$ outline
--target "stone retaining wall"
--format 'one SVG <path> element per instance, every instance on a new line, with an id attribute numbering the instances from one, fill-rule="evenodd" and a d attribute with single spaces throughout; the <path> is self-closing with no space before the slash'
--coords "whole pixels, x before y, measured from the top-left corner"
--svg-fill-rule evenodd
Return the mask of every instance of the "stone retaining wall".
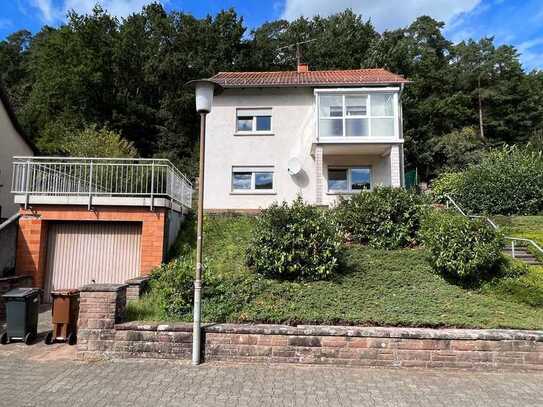
<path id="1" fill-rule="evenodd" d="M 526 370 L 543 370 L 543 331 L 443 329 L 313 326 L 208 324 L 203 327 L 202 345 L 204 361 L 218 360 L 223 361 L 270 363 L 327 364 L 333 365 L 443 368 Z M 122 298 L 126 291 L 125 286 L 112 294 L 106 293 L 103 298 L 111 305 L 101 307 L 99 312 L 92 313 L 94 322 L 90 324 L 86 307 L 97 308 L 96 299 L 103 297 L 95 292 L 90 297 L 82 290 L 82 313 L 88 317 L 80 317 L 80 321 L 87 319 L 87 326 L 79 329 L 79 355 L 84 358 L 109 357 L 167 358 L 190 359 L 192 340 L 192 324 L 143 324 L 135 322 L 121 323 L 112 321 L 123 319 L 118 313 L 122 306 L 114 296 Z"/>
<path id="2" fill-rule="evenodd" d="M 127 286 L 128 284 L 126 298 L 127 296 L 127 301 L 134 301 L 139 299 L 144 293 L 148 291 L 149 287 L 149 283 L 150 277 L 148 276 L 140 276 L 126 281 Z"/>
<path id="3" fill-rule="evenodd" d="M 241 326 L 220 324 L 207 328 L 205 338 L 205 355 L 208 360 L 229 360 L 253 362 L 316 364 L 328 364 L 354 366 L 369 366 L 486 369 L 515 369 L 538 370 L 543 369 L 543 333 L 501 330 L 485 330 L 394 328 L 306 326 L 289 327 L 281 326 Z"/>
<path id="4" fill-rule="evenodd" d="M 13 276 L 11 277 L 6 277 L 0 278 L 0 321 L 5 321 L 6 314 L 5 313 L 5 301 L 2 295 L 15 288 L 32 287 L 32 280 L 31 276 Z"/>

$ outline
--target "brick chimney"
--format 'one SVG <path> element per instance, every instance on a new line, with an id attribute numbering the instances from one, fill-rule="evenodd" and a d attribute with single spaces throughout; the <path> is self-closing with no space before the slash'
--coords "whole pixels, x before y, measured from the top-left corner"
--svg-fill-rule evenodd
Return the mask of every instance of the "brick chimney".
<path id="1" fill-rule="evenodd" d="M 297 72 L 300 73 L 305 72 L 309 72 L 309 65 L 306 63 L 299 63 L 297 67 Z"/>

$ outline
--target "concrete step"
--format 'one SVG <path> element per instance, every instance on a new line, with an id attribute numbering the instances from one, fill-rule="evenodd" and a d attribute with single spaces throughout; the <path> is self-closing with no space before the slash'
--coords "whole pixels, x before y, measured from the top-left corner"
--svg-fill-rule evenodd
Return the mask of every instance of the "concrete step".
<path id="1" fill-rule="evenodd" d="M 527 259 L 534 258 L 535 260 L 535 256 L 531 255 L 533 254 L 525 253 L 520 253 L 516 252 L 515 254 L 515 258 L 523 258 Z M 509 256 L 513 257 L 511 252 L 505 252 L 503 253 Z"/>
<path id="2" fill-rule="evenodd" d="M 539 265 L 543 264 L 543 263 L 538 260 L 532 253 L 523 248 L 515 248 L 515 259 L 523 262 L 529 265 Z M 502 252 L 507 256 L 512 257 L 512 253 L 511 246 L 505 246 Z"/>

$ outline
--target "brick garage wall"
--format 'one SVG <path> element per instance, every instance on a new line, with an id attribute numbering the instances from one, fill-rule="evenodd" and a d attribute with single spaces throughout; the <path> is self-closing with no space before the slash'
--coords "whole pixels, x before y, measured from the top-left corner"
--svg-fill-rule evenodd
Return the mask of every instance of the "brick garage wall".
<path id="1" fill-rule="evenodd" d="M 32 287 L 32 278 L 29 276 L 15 276 L 13 277 L 8 277 L 0 278 L 0 321 L 5 321 L 6 314 L 5 313 L 5 301 L 2 295 L 15 288 Z"/>
<path id="2" fill-rule="evenodd" d="M 131 221 L 142 222 L 141 257 L 140 274 L 147 275 L 162 262 L 164 253 L 165 221 L 167 214 L 167 210 L 163 208 L 157 208 L 153 211 L 142 207 L 99 207 L 89 211 L 85 206 L 35 205 L 28 210 L 21 209 L 22 216 L 19 220 L 19 232 L 17 242 L 17 252 L 16 275 L 31 275 L 35 287 L 44 288 L 45 264 L 47 241 L 47 222 L 52 221 Z"/>
<path id="3" fill-rule="evenodd" d="M 454 368 L 488 370 L 543 370 L 543 331 L 440 329 L 318 326 L 210 324 L 203 327 L 203 349 L 205 361 L 316 364 L 351 366 L 418 367 L 431 368 Z M 192 324 L 142 324 L 137 322 L 119 323 L 114 321 L 123 320 L 124 307 L 121 303 L 126 300 L 126 286 L 113 294 L 106 291 L 103 295 L 94 291 L 92 295 L 82 292 L 79 353 L 82 358 L 119 357 L 190 359 L 192 339 Z M 106 301 L 110 306 L 100 305 L 100 301 Z"/>

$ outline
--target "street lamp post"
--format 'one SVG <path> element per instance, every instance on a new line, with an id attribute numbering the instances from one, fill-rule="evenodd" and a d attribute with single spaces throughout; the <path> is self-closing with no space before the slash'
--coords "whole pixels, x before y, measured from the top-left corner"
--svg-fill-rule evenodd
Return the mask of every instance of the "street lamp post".
<path id="1" fill-rule="evenodd" d="M 186 86 L 195 87 L 196 109 L 200 116 L 200 141 L 199 164 L 199 180 L 198 197 L 197 220 L 197 240 L 196 265 L 194 287 L 193 328 L 192 365 L 196 365 L 200 364 L 201 349 L 201 307 L 202 277 L 203 261 L 202 257 L 203 239 L 203 215 L 204 181 L 205 140 L 206 126 L 206 115 L 211 112 L 214 93 L 222 90 L 221 86 L 214 82 L 209 80 L 195 80 L 187 83 Z"/>

